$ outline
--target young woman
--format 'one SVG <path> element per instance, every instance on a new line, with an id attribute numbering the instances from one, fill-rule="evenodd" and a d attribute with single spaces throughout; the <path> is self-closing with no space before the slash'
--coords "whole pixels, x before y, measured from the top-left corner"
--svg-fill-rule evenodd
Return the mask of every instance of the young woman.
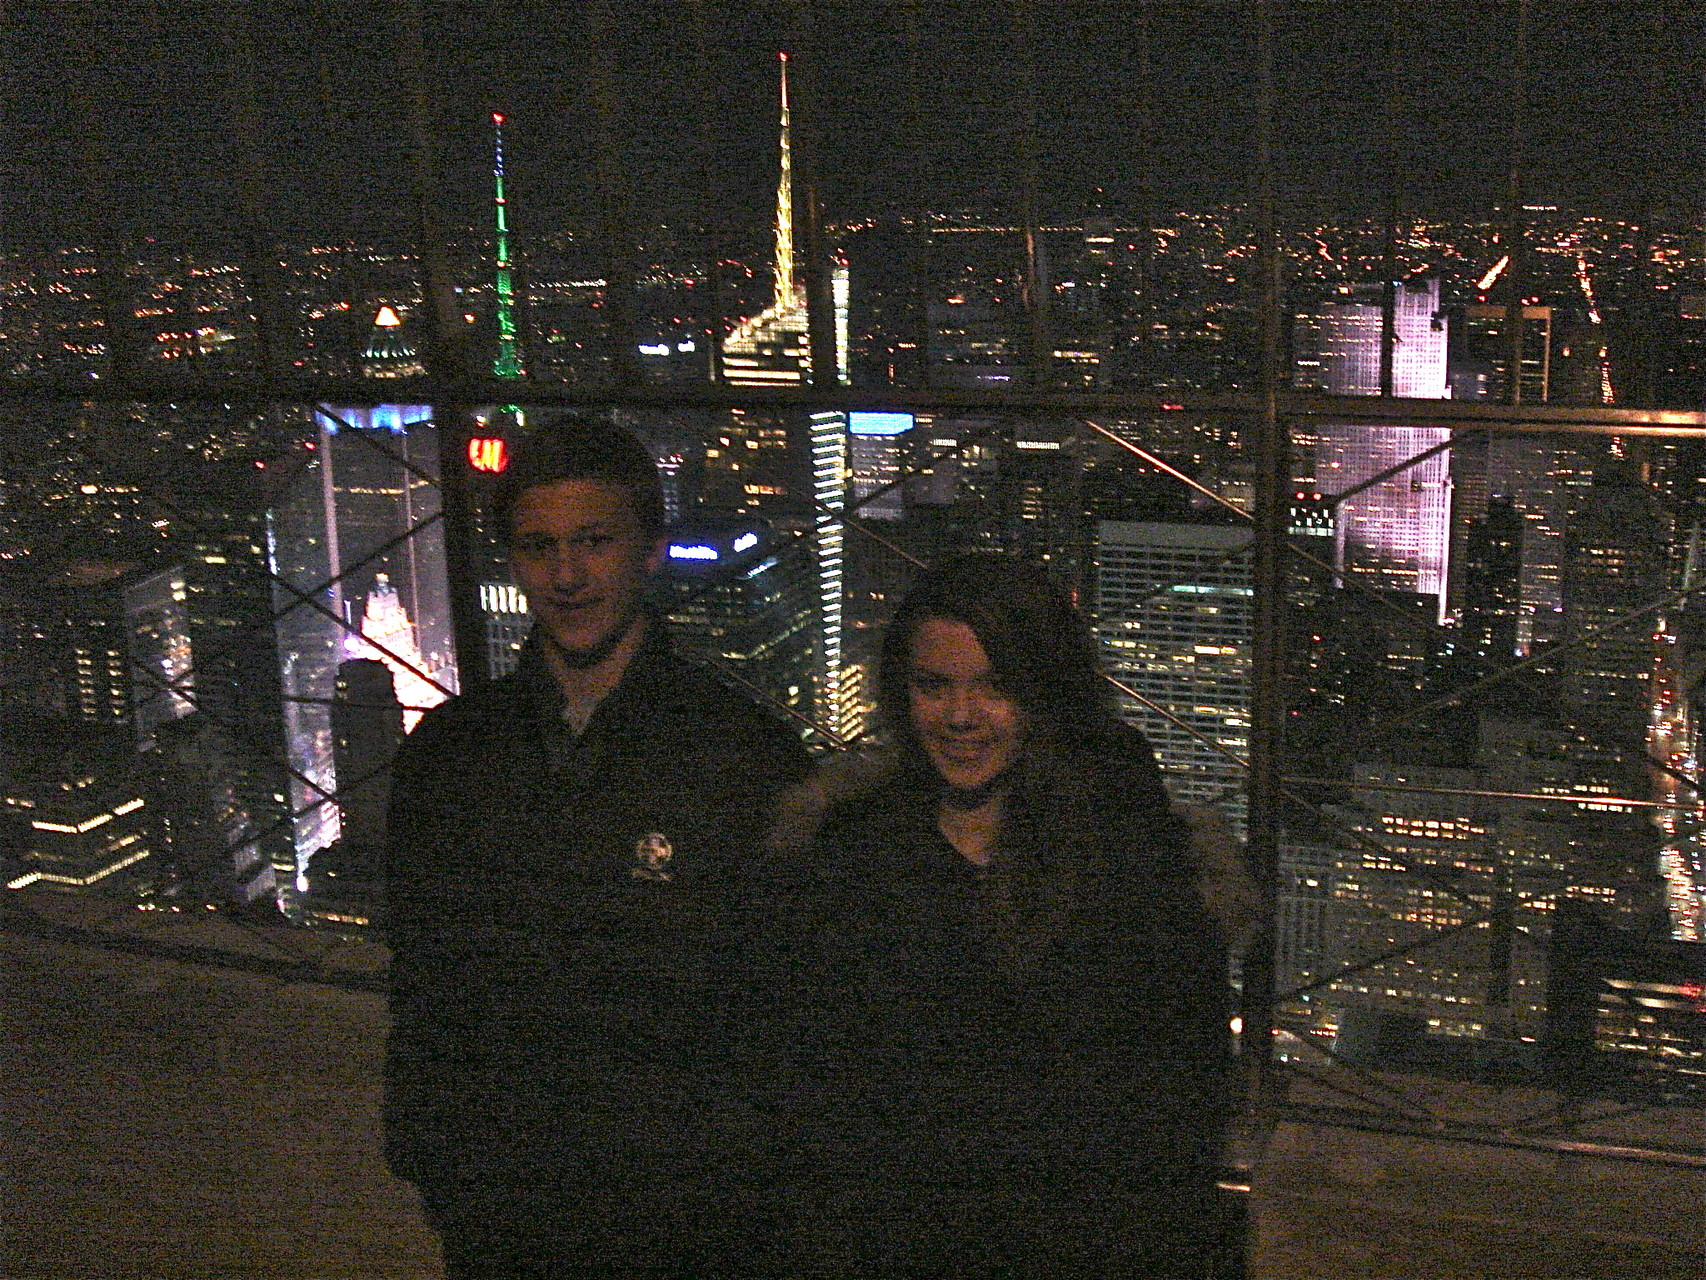
<path id="1" fill-rule="evenodd" d="M 1038 568 L 991 555 L 959 559 L 922 576 L 890 625 L 879 674 L 879 701 L 895 747 L 883 758 L 830 766 L 789 801 L 779 835 L 771 953 L 789 997 L 779 1083 L 795 1097 L 790 1177 L 807 1273 L 870 1277 L 1204 1277 L 1213 1232 L 1219 1137 L 1230 1103 L 1225 949 L 1194 885 L 1185 825 L 1170 809 L 1147 741 L 1114 717 L 1096 667 L 1094 642 L 1068 599 Z"/>

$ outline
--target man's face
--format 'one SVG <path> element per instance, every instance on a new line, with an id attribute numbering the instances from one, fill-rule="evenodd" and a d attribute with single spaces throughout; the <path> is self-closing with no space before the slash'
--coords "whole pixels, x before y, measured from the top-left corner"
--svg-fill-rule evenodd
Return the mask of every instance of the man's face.
<path id="1" fill-rule="evenodd" d="M 630 632 L 640 616 L 645 579 L 658 567 L 663 541 L 648 537 L 633 509 L 633 500 L 627 488 L 593 480 L 566 480 L 525 490 L 511 511 L 510 558 L 513 579 L 528 598 L 533 613 L 555 651 L 573 667 L 595 666 Z"/>

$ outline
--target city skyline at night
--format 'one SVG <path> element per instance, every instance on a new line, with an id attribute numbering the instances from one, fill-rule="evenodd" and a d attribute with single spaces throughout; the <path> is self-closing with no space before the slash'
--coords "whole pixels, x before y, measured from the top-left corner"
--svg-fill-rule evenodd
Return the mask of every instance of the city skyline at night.
<path id="1" fill-rule="evenodd" d="M 1197 894 L 1226 934 L 1201 971 L 1223 979 L 1245 1105 L 1223 1148 L 1214 1277 L 1693 1276 L 1698 1269 L 1706 1019 L 1706 11 L 1694 0 L 1191 1 L 895 0 L 889 4 L 242 0 L 233 3 L 0 5 L 0 315 L 0 938 L 21 1045 L 0 1092 L 26 1125 L 6 1256 L 32 1274 L 440 1275 L 432 1221 L 380 1151 L 387 1001 L 417 978 L 404 933 L 455 956 L 455 976 L 492 1023 L 574 1031 L 578 954 L 599 955 L 638 1009 L 701 982 L 741 1072 L 791 1079 L 744 1031 L 754 1010 L 804 1008 L 810 965 L 742 967 L 809 860 L 701 842 L 749 799 L 689 804 L 595 850 L 564 777 L 598 759 L 616 807 L 649 784 L 610 725 L 650 696 L 639 677 L 553 721 L 527 594 L 512 579 L 496 504 L 532 433 L 591 420 L 631 433 L 656 465 L 662 513 L 641 634 L 796 736 L 832 789 L 908 768 L 888 688 L 895 611 L 924 572 L 969 555 L 1030 561 L 1072 597 L 1105 677 L 1095 738 L 1035 715 L 1015 679 L 1017 765 L 972 798 L 1021 816 L 961 887 L 1020 981 L 995 1050 L 1047 1041 L 1055 917 L 1097 916 L 1092 952 L 1137 942 L 1116 983 L 1062 983 L 1074 1021 L 1122 1004 L 1121 1046 L 1166 1052 L 1179 991 L 1142 952 L 1157 911 Z M 455 858 L 413 858 L 391 771 L 515 693 L 514 749 L 454 758 L 422 808 L 486 815 Z M 1146 770 L 1140 730 L 1187 842 L 1159 869 L 1039 792 L 1128 799 L 1079 764 Z M 691 719 L 659 721 L 656 776 L 745 776 L 749 753 Z M 666 1112 L 645 1071 L 625 1073 L 608 1133 Z M 858 859 L 824 863 L 836 903 L 868 897 Z M 866 948 L 866 922 L 833 909 L 815 937 Z M 486 1123 L 542 1115 L 531 1095 L 494 1093 Z M 704 965 L 667 930 L 728 930 Z M 798 1135 L 772 1117 L 751 1136 L 783 1157 Z M 651 1221 L 687 1211 L 616 1180 Z M 880 911 L 924 927 L 911 884 Z M 1108 886 L 1164 871 L 1141 902 Z M 1048 1131 L 1089 1140 L 1073 1106 Z M 639 965 L 630 919 L 665 961 Z M 1014 644 L 979 631 L 995 672 Z"/>

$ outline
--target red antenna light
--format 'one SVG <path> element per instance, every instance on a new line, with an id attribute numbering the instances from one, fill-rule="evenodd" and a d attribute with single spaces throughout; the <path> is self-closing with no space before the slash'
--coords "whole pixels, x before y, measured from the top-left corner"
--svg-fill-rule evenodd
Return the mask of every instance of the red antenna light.
<path id="1" fill-rule="evenodd" d="M 505 123 L 505 117 L 502 112 L 495 111 L 490 114 L 492 122 L 500 125 Z"/>

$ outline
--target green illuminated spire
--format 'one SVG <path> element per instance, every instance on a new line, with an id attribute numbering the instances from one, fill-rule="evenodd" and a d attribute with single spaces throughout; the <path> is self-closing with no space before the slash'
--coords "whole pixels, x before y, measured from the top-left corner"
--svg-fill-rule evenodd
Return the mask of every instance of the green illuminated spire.
<path id="1" fill-rule="evenodd" d="M 495 147 L 494 182 L 495 186 L 496 256 L 495 288 L 498 347 L 493 366 L 494 376 L 512 380 L 523 376 L 518 347 L 518 333 L 515 315 L 513 274 L 509 248 L 502 131 L 505 118 L 501 112 L 493 112 L 491 118 L 494 127 Z"/>

